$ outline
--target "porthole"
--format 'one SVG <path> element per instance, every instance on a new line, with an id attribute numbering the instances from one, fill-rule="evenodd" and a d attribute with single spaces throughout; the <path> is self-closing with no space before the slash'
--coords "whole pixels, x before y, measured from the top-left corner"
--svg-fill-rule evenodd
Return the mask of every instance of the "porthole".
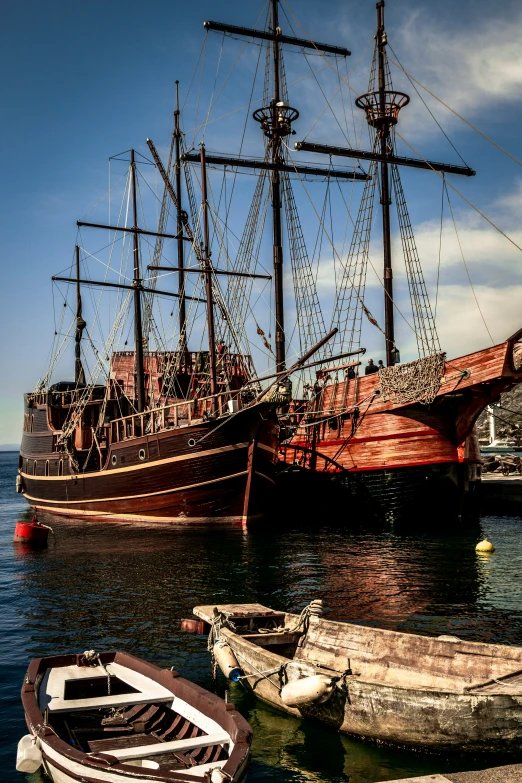
<path id="1" fill-rule="evenodd" d="M 138 455 L 140 460 L 145 460 L 146 454 L 144 449 L 143 448 L 139 450 Z"/>
<path id="2" fill-rule="evenodd" d="M 195 439 L 191 438 L 188 441 L 188 445 L 189 447 L 193 447 L 197 444 L 196 443 Z"/>
<path id="3" fill-rule="evenodd" d="M 111 458 L 111 463 L 114 467 L 116 465 L 117 461 L 117 457 L 114 453 Z"/>

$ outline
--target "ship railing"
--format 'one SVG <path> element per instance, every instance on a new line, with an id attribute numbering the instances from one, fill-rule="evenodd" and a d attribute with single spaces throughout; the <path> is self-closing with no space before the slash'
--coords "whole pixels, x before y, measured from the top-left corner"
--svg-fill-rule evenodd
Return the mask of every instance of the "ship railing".
<path id="1" fill-rule="evenodd" d="M 205 420 L 211 414 L 214 401 L 218 401 L 216 405 L 218 416 L 226 413 L 231 414 L 235 413 L 242 408 L 241 390 L 221 392 L 216 395 L 171 403 L 142 412 L 115 419 L 110 422 L 110 442 L 115 443 L 184 426 L 190 426 L 193 422 Z"/>
<path id="2" fill-rule="evenodd" d="M 300 445 L 294 444 L 282 444 L 279 448 L 279 462 L 287 465 L 317 472 L 330 473 L 341 473 L 345 472 L 345 468 L 334 460 L 314 449 Z"/>
<path id="3" fill-rule="evenodd" d="M 27 396 L 27 400 L 34 406 L 45 405 L 58 407 L 62 407 L 75 404 L 84 397 L 86 390 L 85 386 L 62 391 L 52 391 L 50 390 L 32 393 Z M 104 399 L 107 387 L 100 385 L 90 386 L 87 401 L 88 402 L 96 401 L 100 402 Z"/>

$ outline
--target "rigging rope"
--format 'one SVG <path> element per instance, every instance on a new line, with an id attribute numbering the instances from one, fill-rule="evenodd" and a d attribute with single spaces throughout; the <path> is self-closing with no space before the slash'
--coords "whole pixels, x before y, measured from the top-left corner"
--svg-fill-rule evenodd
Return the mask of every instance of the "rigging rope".
<path id="1" fill-rule="evenodd" d="M 437 311 L 438 303 L 439 285 L 440 275 L 441 255 L 442 245 L 443 223 L 444 206 L 445 184 L 445 178 L 443 177 L 442 191 L 441 198 L 441 213 L 440 224 L 439 243 L 438 260 L 437 271 L 436 292 L 434 314 L 434 319 L 436 324 Z"/>
<path id="2" fill-rule="evenodd" d="M 450 187 L 470 206 L 494 228 L 502 235 L 513 245 L 522 252 L 522 247 L 517 244 L 512 238 L 501 229 L 477 207 L 468 199 L 453 185 L 446 179 L 446 185 Z M 441 172 L 435 170 L 425 158 L 408 142 L 400 135 L 395 128 L 395 134 L 422 160 L 429 165 L 431 170 L 435 171 L 436 174 L 442 178 Z"/>

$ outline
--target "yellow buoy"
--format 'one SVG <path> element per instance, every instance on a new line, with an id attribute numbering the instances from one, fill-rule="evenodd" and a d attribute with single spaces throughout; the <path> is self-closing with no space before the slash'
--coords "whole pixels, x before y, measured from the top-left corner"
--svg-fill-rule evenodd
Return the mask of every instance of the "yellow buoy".
<path id="1" fill-rule="evenodd" d="M 484 539 L 476 545 L 476 551 L 481 552 L 490 553 L 495 551 L 495 547 L 491 542 L 486 539 Z"/>

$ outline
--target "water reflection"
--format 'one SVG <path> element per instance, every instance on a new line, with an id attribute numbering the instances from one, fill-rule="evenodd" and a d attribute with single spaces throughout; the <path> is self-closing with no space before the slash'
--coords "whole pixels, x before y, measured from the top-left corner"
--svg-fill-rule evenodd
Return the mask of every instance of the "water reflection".
<path id="1" fill-rule="evenodd" d="M 9 716 L 8 737 L 1 746 L 4 780 L 24 780 L 12 771 L 14 747 L 23 729 L 18 689 L 29 657 L 73 650 L 121 648 L 164 666 L 175 665 L 181 673 L 205 687 L 213 688 L 204 638 L 180 634 L 180 618 L 189 616 L 197 603 L 259 602 L 276 609 L 299 610 L 313 598 L 323 598 L 332 619 L 437 635 L 446 633 L 477 640 L 522 644 L 522 558 L 521 519 L 487 517 L 479 530 L 440 535 L 398 534 L 382 529 L 349 531 L 342 526 L 311 524 L 305 528 L 277 523 L 244 531 L 239 528 L 162 528 L 49 520 L 57 536 L 44 551 L 11 545 L 14 522 L 22 508 L 10 485 L 5 490 L 6 505 L 0 508 L 2 577 L 6 601 L 1 627 L 5 638 L 7 684 L 2 690 Z M 374 745 L 341 736 L 323 725 L 300 721 L 261 704 L 236 685 L 230 695 L 253 726 L 255 734 L 250 781 L 346 781 L 362 783 L 472 767 L 472 759 L 445 758 Z M 486 535 L 497 545 L 491 557 L 475 554 L 475 543 Z"/>

